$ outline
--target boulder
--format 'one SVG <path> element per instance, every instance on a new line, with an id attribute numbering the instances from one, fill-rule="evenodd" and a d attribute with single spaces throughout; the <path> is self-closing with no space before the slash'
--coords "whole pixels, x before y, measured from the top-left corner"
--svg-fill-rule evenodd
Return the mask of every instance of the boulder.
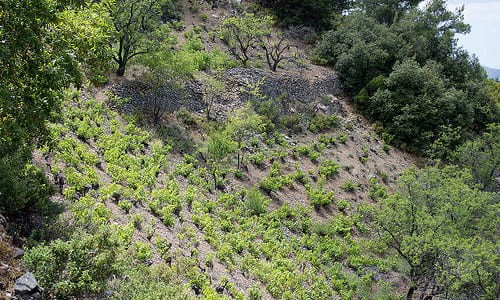
<path id="1" fill-rule="evenodd" d="M 40 287 L 35 277 L 32 273 L 28 272 L 16 280 L 14 288 L 15 295 L 20 299 L 25 300 L 36 300 L 43 299 L 42 292 L 43 294 L 43 288 Z"/>
<path id="2" fill-rule="evenodd" d="M 13 256 L 15 258 L 19 258 L 23 256 L 24 254 L 24 250 L 16 247 L 14 247 L 14 251 Z"/>

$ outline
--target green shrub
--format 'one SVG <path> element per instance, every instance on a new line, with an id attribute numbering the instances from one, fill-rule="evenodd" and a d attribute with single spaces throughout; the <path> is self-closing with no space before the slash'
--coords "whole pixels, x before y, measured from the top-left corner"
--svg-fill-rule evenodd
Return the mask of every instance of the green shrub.
<path id="1" fill-rule="evenodd" d="M 327 178 L 331 177 L 339 172 L 339 170 L 340 166 L 332 160 L 328 159 L 327 160 L 323 160 L 318 167 L 318 171 L 319 175 L 324 177 Z"/>
<path id="2" fill-rule="evenodd" d="M 126 200 L 120 200 L 118 203 L 119 208 L 123 210 L 127 213 L 129 212 L 133 205 L 130 201 Z"/>
<path id="3" fill-rule="evenodd" d="M 23 214 L 27 215 L 36 212 L 46 216 L 53 215 L 56 211 L 56 205 L 50 201 L 50 197 L 53 192 L 52 186 L 48 181 L 45 175 L 34 165 L 29 163 L 25 163 L 18 157 L 5 157 L 0 159 L 0 212 L 8 216 Z"/>
<path id="4" fill-rule="evenodd" d="M 149 259 L 151 259 L 153 254 L 149 244 L 144 243 L 139 241 L 134 243 L 133 243 L 132 247 L 134 255 L 134 258 L 141 261 L 145 261 Z"/>
<path id="5" fill-rule="evenodd" d="M 320 158 L 321 154 L 320 152 L 316 151 L 311 151 L 308 156 L 311 161 L 314 162 L 318 162 L 316 161 Z"/>
<path id="6" fill-rule="evenodd" d="M 57 299 L 79 298 L 83 296 L 88 296 L 97 295 L 106 289 L 106 283 L 110 276 L 119 272 L 117 254 L 120 250 L 120 244 L 107 229 L 94 235 L 90 235 L 85 233 L 75 233 L 69 241 L 56 240 L 48 244 L 35 247 L 27 251 L 24 256 L 23 260 L 26 265 L 35 275 L 40 284 L 46 289 L 47 293 Z"/>
<path id="7" fill-rule="evenodd" d="M 359 184 L 351 180 L 347 180 L 342 184 L 341 188 L 348 192 L 354 192 L 358 187 L 359 189 Z"/>
<path id="8" fill-rule="evenodd" d="M 262 298 L 262 293 L 258 284 L 253 284 L 249 289 L 248 294 L 249 292 L 249 299 L 252 300 L 261 300 Z"/>
<path id="9" fill-rule="evenodd" d="M 338 117 L 334 115 L 333 115 L 316 114 L 309 122 L 309 130 L 312 132 L 316 133 L 338 127 L 340 125 L 340 121 Z"/>
<path id="10" fill-rule="evenodd" d="M 317 209 L 323 206 L 328 206 L 332 204 L 334 200 L 334 192 L 332 191 L 326 191 L 321 188 L 315 188 L 309 187 L 307 190 L 307 194 L 310 201 L 313 206 Z"/>
<path id="11" fill-rule="evenodd" d="M 337 139 L 340 143 L 344 144 L 346 143 L 348 138 L 346 134 L 344 133 L 339 133 L 338 137 L 337 135 Z"/>
<path id="12" fill-rule="evenodd" d="M 255 165 L 260 167 L 261 166 L 264 164 L 264 159 L 265 161 L 266 155 L 261 151 L 259 151 L 259 152 L 253 155 L 249 158 L 251 162 L 255 164 Z"/>
<path id="13" fill-rule="evenodd" d="M 344 212 L 349 206 L 349 202 L 343 199 L 339 199 L 337 202 L 337 207 L 339 211 Z"/>
<path id="14" fill-rule="evenodd" d="M 303 117 L 298 114 L 294 114 L 292 115 L 284 115 L 279 118 L 279 120 L 278 124 L 279 124 L 281 128 L 287 129 L 289 131 L 293 133 L 298 133 L 302 132 L 302 127 Z"/>
<path id="15" fill-rule="evenodd" d="M 266 208 L 269 202 L 269 200 L 263 195 L 261 193 L 258 189 L 254 188 L 252 188 L 247 191 L 245 204 L 246 208 L 250 213 L 250 215 L 260 215 L 266 212 Z"/>
<path id="16" fill-rule="evenodd" d="M 369 190 L 369 196 L 374 200 L 379 200 L 379 199 L 387 197 L 387 191 L 385 186 L 379 183 L 377 179 L 373 177 L 369 179 L 369 185 L 370 183 Z"/>

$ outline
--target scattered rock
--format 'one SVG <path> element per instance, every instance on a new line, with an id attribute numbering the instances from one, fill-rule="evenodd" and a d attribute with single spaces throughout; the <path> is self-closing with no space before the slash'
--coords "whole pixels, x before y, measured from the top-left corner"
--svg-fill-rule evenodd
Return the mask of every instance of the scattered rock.
<path id="1" fill-rule="evenodd" d="M 216 288 L 216 292 L 220 294 L 223 294 L 224 290 L 224 287 L 222 286 L 217 286 Z"/>
<path id="2" fill-rule="evenodd" d="M 40 287 L 36 279 L 31 272 L 26 273 L 16 280 L 14 288 L 15 295 L 20 299 L 25 300 L 35 300 L 42 299 L 43 288 Z"/>
<path id="3" fill-rule="evenodd" d="M 16 247 L 14 247 L 13 251 L 14 249 L 13 257 L 16 258 L 22 257 L 24 254 L 24 250 Z"/>

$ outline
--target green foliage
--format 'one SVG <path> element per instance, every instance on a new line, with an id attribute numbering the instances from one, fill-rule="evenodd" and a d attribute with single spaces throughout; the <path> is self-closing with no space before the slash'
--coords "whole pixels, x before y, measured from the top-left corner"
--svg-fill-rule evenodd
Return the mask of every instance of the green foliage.
<path id="1" fill-rule="evenodd" d="M 261 300 L 262 298 L 262 293 L 259 286 L 254 284 L 249 289 L 249 299 L 252 300 Z"/>
<path id="2" fill-rule="evenodd" d="M 119 300 L 124 298 L 141 300 L 156 299 L 167 299 L 178 300 L 192 298 L 189 287 L 179 280 L 174 271 L 167 264 L 156 264 L 149 267 L 144 264 L 133 265 L 133 268 L 129 268 L 124 271 L 123 277 L 113 280 L 110 285 L 110 289 L 113 293 L 110 298 L 112 299 Z"/>
<path id="3" fill-rule="evenodd" d="M 224 82 L 217 79 L 217 78 L 204 73 L 197 73 L 194 78 L 202 85 L 201 89 L 203 93 L 203 101 L 205 105 L 206 115 L 207 120 L 211 119 L 210 118 L 210 114 L 213 104 L 226 90 L 226 86 Z"/>
<path id="4" fill-rule="evenodd" d="M 454 298 L 491 299 L 498 297 L 498 261 L 491 247 L 498 246 L 498 237 L 496 233 L 500 208 L 494 194 L 479 191 L 472 183 L 472 174 L 453 167 L 438 168 L 434 167 L 418 171 L 411 169 L 401 177 L 399 192 L 382 199 L 381 205 L 373 215 L 388 245 L 396 250 L 408 265 L 412 289 L 429 280 L 435 280 L 444 293 Z"/>
<path id="5" fill-rule="evenodd" d="M 207 158 L 209 161 L 218 162 L 222 162 L 227 158 L 229 154 L 236 152 L 237 148 L 237 143 L 233 141 L 229 137 L 226 132 L 213 132 L 207 139 L 205 143 Z"/>
<path id="6" fill-rule="evenodd" d="M 68 35 L 65 19 L 58 18 L 58 13 L 65 9 L 65 5 L 56 5 L 56 1 L 42 0 L 37 1 L 27 0 L 18 1 L 12 0 L 5 0 L 2 5 L 0 36 L 3 42 L 0 51 L 0 108 L 0 158 L 27 150 L 26 157 L 31 150 L 32 145 L 47 138 L 46 121 L 55 120 L 59 109 L 63 90 L 74 84 L 78 87 L 82 82 L 82 75 L 78 58 L 84 61 L 85 57 L 78 57 L 75 52 L 80 50 L 77 45 L 72 44 L 68 39 L 61 39 L 60 35 Z M 97 37 L 91 36 L 90 40 Z"/>
<path id="7" fill-rule="evenodd" d="M 274 162 L 270 170 L 269 175 L 265 177 L 259 181 L 259 187 L 268 193 L 272 191 L 276 191 L 280 190 L 284 185 L 289 187 L 293 184 L 294 180 L 294 174 L 286 175 L 282 175 L 280 169 L 281 165 L 277 162 Z"/>
<path id="8" fill-rule="evenodd" d="M 316 133 L 325 131 L 337 127 L 340 123 L 340 121 L 337 116 L 333 115 L 316 114 L 309 122 L 309 130 L 312 132 Z"/>
<path id="9" fill-rule="evenodd" d="M 130 201 L 126 200 L 120 200 L 117 205 L 123 210 L 127 213 L 128 213 L 133 206 L 133 205 Z"/>
<path id="10" fill-rule="evenodd" d="M 245 12 L 243 15 L 230 17 L 223 20 L 220 26 L 217 30 L 217 33 L 222 42 L 226 45 L 231 54 L 237 58 L 246 67 L 251 56 L 250 52 L 257 44 L 262 36 L 269 33 L 274 22 L 272 18 L 268 16 L 260 17 Z"/>
<path id="11" fill-rule="evenodd" d="M 344 212 L 348 207 L 349 209 L 349 202 L 343 199 L 339 199 L 338 201 L 337 199 L 337 207 L 339 211 Z"/>
<path id="12" fill-rule="evenodd" d="M 238 156 L 237 161 L 237 168 L 240 169 L 240 164 L 243 159 L 243 154 L 242 149 L 247 145 L 249 141 L 252 136 L 263 131 L 264 129 L 264 124 L 261 117 L 253 111 L 250 105 L 246 105 L 243 109 L 237 110 L 233 116 L 230 119 L 226 127 L 225 131 L 237 145 Z"/>
<path id="13" fill-rule="evenodd" d="M 471 106 L 462 92 L 453 88 L 448 88 L 440 70 L 440 66 L 434 63 L 429 63 L 421 67 L 413 60 L 408 60 L 395 65 L 393 71 L 386 80 L 383 88 L 380 89 L 372 96 L 368 113 L 375 118 L 382 121 L 387 132 L 396 136 L 398 140 L 406 144 L 411 150 L 429 144 L 437 138 L 441 126 L 463 127 L 471 124 L 474 114 Z"/>
<path id="14" fill-rule="evenodd" d="M 495 101 L 497 109 L 497 112 L 500 106 L 500 82 L 489 79 L 485 82 L 487 83 L 488 91 L 489 94 L 491 98 Z"/>
<path id="15" fill-rule="evenodd" d="M 141 261 L 145 261 L 152 258 L 152 253 L 150 245 L 142 242 L 136 242 L 132 244 L 132 250 L 134 254 L 134 258 Z"/>
<path id="16" fill-rule="evenodd" d="M 386 187 L 382 184 L 374 177 L 373 177 L 369 179 L 369 194 L 370 198 L 376 201 L 387 196 L 387 191 Z"/>
<path id="17" fill-rule="evenodd" d="M 81 7 L 77 7 L 60 12 L 58 16 L 60 23 L 57 29 L 58 33 L 57 39 L 59 42 L 63 41 L 68 45 L 78 61 L 82 64 L 83 71 L 88 79 L 93 83 L 101 84 L 107 82 L 106 76 L 111 68 L 112 54 L 109 44 L 110 34 L 112 27 L 108 13 L 103 3 L 91 3 Z"/>
<path id="18" fill-rule="evenodd" d="M 223 70 L 234 66 L 237 64 L 230 59 L 226 53 L 217 49 L 211 50 L 205 50 L 201 38 L 196 35 L 188 37 L 184 44 L 176 51 L 172 51 L 168 44 L 155 53 L 144 56 L 141 60 L 143 63 L 155 72 L 167 78 L 190 78 L 200 71 L 217 70 Z"/>
<path id="19" fill-rule="evenodd" d="M 332 160 L 328 159 L 321 161 L 319 166 L 318 167 L 318 171 L 319 175 L 325 177 L 325 178 L 329 178 L 338 173 L 340 167 L 337 163 Z"/>
<path id="20" fill-rule="evenodd" d="M 75 233 L 70 240 L 66 241 L 58 240 L 51 242 L 50 244 L 38 246 L 26 252 L 23 259 L 27 267 L 35 274 L 37 279 L 40 283 L 47 291 L 49 295 L 55 298 L 68 298 L 83 295 L 92 296 L 103 292 L 106 286 L 106 282 L 110 276 L 118 273 L 118 259 L 117 254 L 120 250 L 120 242 L 113 237 L 109 231 L 103 231 L 93 235 L 82 233 Z"/>
<path id="21" fill-rule="evenodd" d="M 252 188 L 247 191 L 246 198 L 246 203 L 245 201 L 246 208 L 250 213 L 250 215 L 256 215 L 258 216 L 266 212 L 266 208 L 269 202 L 269 200 L 263 195 L 261 193 L 257 188 Z"/>
<path id="22" fill-rule="evenodd" d="M 329 64 L 333 64 L 338 72 L 344 88 L 349 93 L 354 94 L 367 84 L 370 80 L 380 74 L 388 73 L 392 65 L 395 61 L 397 52 L 401 45 L 400 39 L 395 33 L 391 32 L 387 26 L 379 24 L 373 19 L 361 13 L 354 13 L 349 15 L 337 30 L 326 32 L 315 49 L 315 54 Z"/>
<path id="23" fill-rule="evenodd" d="M 332 25 L 332 20 L 335 15 L 339 15 L 342 11 L 351 7 L 352 1 L 348 0 L 335 1 L 323 0 L 294 0 L 290 1 L 282 0 L 273 1 L 267 0 L 259 0 L 260 4 L 266 8 L 270 8 L 275 15 L 286 25 L 300 25 L 311 26 L 320 29 L 330 28 Z"/>
<path id="24" fill-rule="evenodd" d="M 344 133 L 339 133 L 337 137 L 338 141 L 343 144 L 345 144 L 346 143 L 348 138 L 346 134 Z"/>
<path id="25" fill-rule="evenodd" d="M 169 181 L 163 188 L 159 189 L 155 189 L 151 192 L 152 200 L 147 203 L 152 212 L 159 215 L 163 222 L 168 226 L 172 226 L 173 224 L 172 214 L 178 214 L 180 211 L 182 202 L 177 182 L 173 181 Z"/>
<path id="26" fill-rule="evenodd" d="M 155 0 L 116 0 L 114 1 L 106 2 L 107 7 L 114 29 L 111 37 L 114 50 L 113 59 L 118 65 L 116 73 L 119 76 L 123 76 L 127 65 L 130 60 L 137 56 L 156 51 L 157 49 L 161 49 L 162 43 L 168 40 L 170 36 L 169 24 L 162 24 L 161 19 L 164 12 L 163 9 L 172 1 L 168 0 L 157 1 Z"/>
<path id="27" fill-rule="evenodd" d="M 500 184 L 495 177 L 500 163 L 500 124 L 490 124 L 485 132 L 475 140 L 468 141 L 461 146 L 451 155 L 452 159 L 462 166 L 470 169 L 476 181 L 485 189 L 494 191 L 498 191 L 500 188 Z"/>
<path id="28" fill-rule="evenodd" d="M 387 1 L 367 0 L 360 3 L 360 11 L 349 14 L 338 28 L 325 34 L 315 50 L 318 61 L 334 65 L 338 72 L 345 90 L 352 95 L 354 101 L 361 110 L 372 119 L 382 123 L 384 131 L 394 136 L 394 142 L 410 150 L 422 153 L 437 139 L 443 136 L 449 130 L 457 130 L 461 137 L 466 131 L 481 129 L 497 118 L 498 108 L 487 93 L 484 74 L 476 58 L 472 57 L 465 51 L 457 46 L 455 34 L 467 33 L 470 27 L 463 23 L 462 9 L 454 12 L 447 11 L 445 2 L 440 0 L 429 1 L 425 7 L 418 9 L 417 4 L 421 1 Z"/>
<path id="29" fill-rule="evenodd" d="M 8 156 L 0 159 L 0 188 L 0 212 L 5 215 L 18 217 L 24 215 L 27 217 L 31 214 L 36 213 L 40 213 L 44 216 L 50 216 L 54 211 L 55 205 L 51 202 L 50 197 L 53 192 L 53 188 L 39 168 L 34 165 L 29 163 L 25 163 L 23 159 L 15 156 L 13 157 Z"/>
<path id="30" fill-rule="evenodd" d="M 359 188 L 359 184 L 351 180 L 347 180 L 342 184 L 341 188 L 348 192 L 353 192 L 357 189 Z"/>
<path id="31" fill-rule="evenodd" d="M 307 193 L 309 200 L 313 206 L 317 209 L 324 206 L 328 206 L 332 204 L 335 198 L 334 193 L 333 191 L 326 191 L 322 188 L 321 187 L 317 188 L 314 188 L 309 186 L 308 188 L 307 186 Z"/>
<path id="32" fill-rule="evenodd" d="M 250 157 L 250 161 L 251 161 L 257 166 L 263 166 L 264 161 L 266 158 L 266 154 L 264 152 L 260 151 Z"/>

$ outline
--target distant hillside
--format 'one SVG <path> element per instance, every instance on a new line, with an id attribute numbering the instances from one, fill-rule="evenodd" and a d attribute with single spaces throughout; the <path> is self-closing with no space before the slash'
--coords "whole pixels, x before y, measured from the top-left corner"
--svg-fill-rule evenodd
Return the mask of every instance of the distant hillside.
<path id="1" fill-rule="evenodd" d="M 489 67 L 483 66 L 483 67 L 486 71 L 489 79 L 495 79 L 500 78 L 500 69 L 489 68 Z"/>

